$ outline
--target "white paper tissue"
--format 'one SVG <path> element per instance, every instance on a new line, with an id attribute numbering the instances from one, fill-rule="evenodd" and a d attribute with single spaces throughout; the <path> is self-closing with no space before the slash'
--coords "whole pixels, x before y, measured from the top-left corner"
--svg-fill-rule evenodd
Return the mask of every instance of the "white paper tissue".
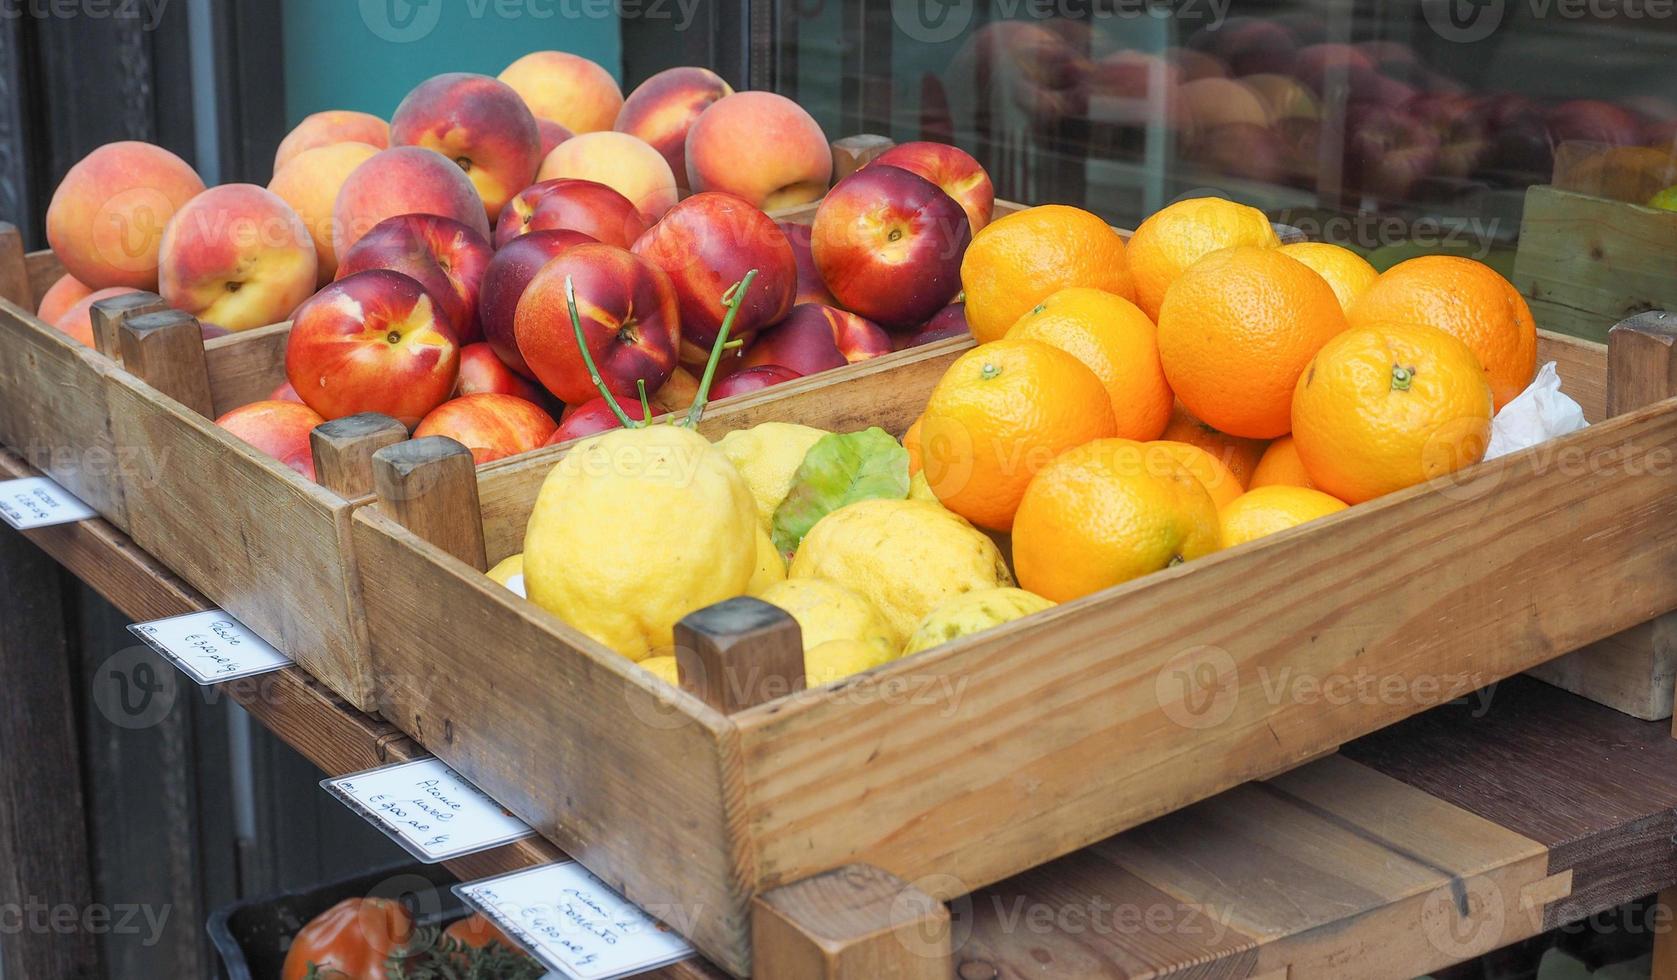
<path id="1" fill-rule="evenodd" d="M 1554 361 L 1543 365 L 1530 385 L 1500 410 L 1493 418 L 1490 442 L 1485 457 L 1490 460 L 1583 428 L 1587 425 L 1580 405 L 1560 390 L 1561 383 Z"/>

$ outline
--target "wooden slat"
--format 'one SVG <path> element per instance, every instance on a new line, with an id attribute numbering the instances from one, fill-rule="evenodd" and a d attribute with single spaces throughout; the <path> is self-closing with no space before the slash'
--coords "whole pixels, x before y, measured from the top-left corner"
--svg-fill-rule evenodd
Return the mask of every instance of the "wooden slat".
<path id="1" fill-rule="evenodd" d="M 698 610 L 675 624 L 674 638 L 682 688 L 722 714 L 730 714 L 805 688 L 802 638 L 797 622 L 783 610 L 757 599 L 741 596 Z"/>
<path id="2" fill-rule="evenodd" d="M 863 865 L 852 865 L 772 891 L 755 899 L 753 910 L 754 971 L 760 977 L 806 980 L 948 980 L 951 973 L 949 911 L 939 902 L 886 872 Z"/>
<path id="3" fill-rule="evenodd" d="M 114 360 L 120 359 L 121 334 L 125 322 L 132 317 L 168 310 L 166 302 L 155 293 L 136 292 L 122 294 L 95 302 L 88 311 L 96 349 L 103 355 Z"/>
<path id="4" fill-rule="evenodd" d="M 0 298 L 33 312 L 38 306 L 29 281 L 23 242 L 20 230 L 14 225 L 0 220 Z"/>
<path id="5" fill-rule="evenodd" d="M 414 534 L 480 571 L 487 570 L 481 522 L 473 516 L 480 512 L 472 451 L 447 436 L 431 436 L 387 446 L 373 455 L 373 480 L 379 508 Z"/>
<path id="6" fill-rule="evenodd" d="M 1672 256 L 1677 255 L 1677 218 L 1670 212 L 1536 185 L 1527 190 L 1512 280 L 1527 298 L 1538 321 L 1553 329 L 1601 341 L 1613 323 L 1644 310 L 1677 308 L 1677 279 L 1671 275 Z"/>
<path id="7" fill-rule="evenodd" d="M 291 324 L 285 322 L 212 339 L 204 342 L 205 356 L 211 384 L 212 417 L 218 417 L 235 408 L 266 398 L 287 379 L 284 371 L 285 355 Z"/>
<path id="8" fill-rule="evenodd" d="M 1677 980 L 1677 936 L 1669 926 L 1677 912 L 1677 885 L 1662 891 L 1658 897 L 1659 904 L 1666 910 L 1665 921 L 1668 927 L 1655 931 L 1654 948 L 1651 965 L 1650 980 Z"/>
<path id="9" fill-rule="evenodd" d="M 1540 365 L 1552 361 L 1556 362 L 1563 392 L 1578 402 L 1587 421 L 1595 423 L 1610 417 L 1606 408 L 1607 364 L 1606 346 L 1602 343 L 1570 337 L 1545 330 L 1538 330 L 1537 360 Z"/>
<path id="10" fill-rule="evenodd" d="M 199 415 L 213 417 L 209 375 L 205 358 L 202 334 L 197 320 L 188 314 L 170 308 L 157 312 L 147 313 L 124 320 L 118 330 L 118 344 L 124 370 L 147 383 L 150 387 Z"/>
<path id="11" fill-rule="evenodd" d="M 28 306 L 31 312 L 39 308 L 39 303 L 46 293 L 65 273 L 65 268 L 50 249 L 28 253 L 25 257 L 25 265 L 31 292 L 31 301 Z"/>

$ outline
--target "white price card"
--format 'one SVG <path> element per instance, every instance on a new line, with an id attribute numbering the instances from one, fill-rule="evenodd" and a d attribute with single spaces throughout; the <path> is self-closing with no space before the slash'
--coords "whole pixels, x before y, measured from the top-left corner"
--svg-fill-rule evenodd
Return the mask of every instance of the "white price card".
<path id="1" fill-rule="evenodd" d="M 428 757 L 320 781 L 323 789 L 376 825 L 414 856 L 425 863 L 436 863 L 509 843 L 535 834 L 532 828 L 513 816 L 437 758 Z"/>
<path id="2" fill-rule="evenodd" d="M 143 641 L 171 661 L 199 685 L 210 685 L 291 666 L 291 660 L 224 611 L 212 609 L 129 626 L 130 630 Z"/>
<path id="3" fill-rule="evenodd" d="M 680 936 L 608 887 L 576 862 L 566 861 L 454 886 L 457 895 L 494 922 L 554 972 L 573 980 L 611 980 L 652 969 L 690 957 L 694 949 Z"/>
<path id="4" fill-rule="evenodd" d="M 0 482 L 0 517 L 13 528 L 20 531 L 41 527 L 76 522 L 96 517 L 97 513 L 54 481 L 46 477 L 29 477 Z"/>

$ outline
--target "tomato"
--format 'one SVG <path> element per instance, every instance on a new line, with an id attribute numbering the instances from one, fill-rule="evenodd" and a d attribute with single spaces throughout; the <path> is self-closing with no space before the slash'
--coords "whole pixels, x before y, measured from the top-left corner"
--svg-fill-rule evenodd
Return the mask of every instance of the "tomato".
<path id="1" fill-rule="evenodd" d="M 478 949 L 486 947 L 492 943 L 498 943 L 511 951 L 521 951 L 521 947 L 514 942 L 495 924 L 482 915 L 474 913 L 449 925 L 444 931 L 445 936 L 456 940 L 468 947 Z"/>
<path id="2" fill-rule="evenodd" d="M 407 943 L 413 934 L 413 921 L 407 909 L 399 902 L 380 898 L 348 898 L 314 918 L 297 934 L 287 955 L 282 973 L 282 980 L 306 980 L 313 965 L 317 977 L 336 977 L 340 974 L 351 980 L 386 980 L 385 963 L 391 952 Z"/>

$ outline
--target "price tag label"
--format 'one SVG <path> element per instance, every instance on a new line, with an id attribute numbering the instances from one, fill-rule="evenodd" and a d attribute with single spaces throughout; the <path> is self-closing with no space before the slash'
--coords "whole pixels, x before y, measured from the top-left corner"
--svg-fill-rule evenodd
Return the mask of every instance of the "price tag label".
<path id="1" fill-rule="evenodd" d="M 436 863 L 491 848 L 533 835 L 533 829 L 513 816 L 437 758 L 424 758 L 321 781 L 322 788 L 377 826 L 415 857 L 426 863 Z"/>
<path id="2" fill-rule="evenodd" d="M 0 517 L 13 528 L 19 531 L 42 527 L 75 522 L 97 517 L 97 513 L 48 477 L 29 477 L 0 482 Z"/>
<path id="3" fill-rule="evenodd" d="M 549 968 L 572 980 L 613 980 L 678 961 L 692 955 L 694 949 L 677 934 L 616 893 L 579 864 L 567 861 L 533 868 L 453 887 L 459 897 L 493 921 Z"/>
<path id="4" fill-rule="evenodd" d="M 197 683 L 205 686 L 279 669 L 293 664 L 290 659 L 222 610 L 212 609 L 130 626 L 130 631 L 173 663 Z"/>

